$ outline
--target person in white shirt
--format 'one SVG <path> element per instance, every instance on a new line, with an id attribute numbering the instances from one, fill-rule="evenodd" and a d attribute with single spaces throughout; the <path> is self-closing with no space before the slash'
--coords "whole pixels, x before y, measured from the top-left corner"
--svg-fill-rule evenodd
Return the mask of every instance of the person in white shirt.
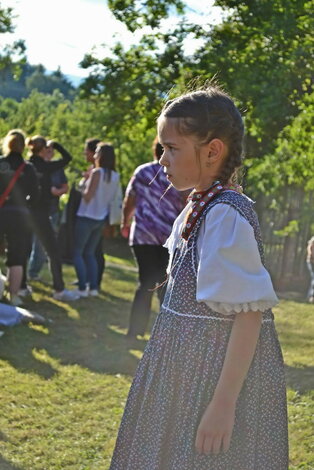
<path id="1" fill-rule="evenodd" d="M 95 161 L 95 168 L 91 170 L 90 175 L 86 181 L 85 185 L 82 189 L 82 198 L 77 213 L 74 232 L 74 251 L 73 260 L 79 283 L 77 292 L 80 297 L 94 296 L 98 296 L 98 271 L 96 255 L 96 248 L 102 235 L 102 232 L 105 222 L 109 215 L 109 207 L 120 187 L 120 179 L 119 175 L 115 170 L 115 155 L 113 146 L 106 143 L 100 142 L 97 146 L 94 157 Z M 89 291 L 87 288 L 87 279 L 89 283 Z"/>

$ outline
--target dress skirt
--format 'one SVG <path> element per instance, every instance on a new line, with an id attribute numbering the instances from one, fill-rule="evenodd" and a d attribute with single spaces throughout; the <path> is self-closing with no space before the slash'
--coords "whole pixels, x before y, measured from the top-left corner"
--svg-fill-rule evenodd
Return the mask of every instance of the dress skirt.
<path id="1" fill-rule="evenodd" d="M 216 455 L 199 455 L 195 449 L 196 433 L 202 416 L 212 397 L 221 372 L 233 321 L 225 317 L 201 318 L 185 315 L 181 316 L 162 308 L 154 327 L 151 338 L 144 353 L 131 388 L 119 432 L 110 470 L 288 470 L 288 462 L 286 393 L 283 362 L 281 350 L 272 318 L 264 318 L 260 335 L 253 360 L 237 402 L 235 421 L 230 448 L 227 452 Z"/>

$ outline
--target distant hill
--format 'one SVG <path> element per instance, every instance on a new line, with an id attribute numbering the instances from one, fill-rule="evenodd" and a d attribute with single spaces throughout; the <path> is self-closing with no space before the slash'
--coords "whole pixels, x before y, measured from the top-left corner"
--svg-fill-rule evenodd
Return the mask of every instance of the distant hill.
<path id="1" fill-rule="evenodd" d="M 36 89 L 40 92 L 50 94 L 56 89 L 60 90 L 66 98 L 72 99 L 75 95 L 76 91 L 76 86 L 73 85 L 74 80 L 72 80 L 62 73 L 60 69 L 52 72 L 48 72 L 43 65 L 31 65 L 27 63 L 22 66 L 21 74 L 17 80 L 13 77 L 13 71 L 11 67 L 6 67 L 0 70 L 0 96 L 7 98 L 12 98 L 18 101 L 28 96 L 32 90 Z"/>
<path id="2" fill-rule="evenodd" d="M 78 77 L 80 76 L 66 74 L 67 79 L 68 79 L 75 88 L 79 87 L 84 79 L 84 77 Z"/>

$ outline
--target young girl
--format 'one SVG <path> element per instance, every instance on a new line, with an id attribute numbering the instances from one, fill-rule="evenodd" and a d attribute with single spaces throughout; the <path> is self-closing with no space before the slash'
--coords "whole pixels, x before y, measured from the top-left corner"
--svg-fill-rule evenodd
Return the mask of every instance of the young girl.
<path id="1" fill-rule="evenodd" d="M 286 398 L 283 361 L 270 307 L 278 302 L 269 276 L 263 264 L 262 244 L 257 219 L 250 200 L 230 184 L 235 171 L 241 164 L 243 125 L 240 114 L 231 99 L 215 86 L 206 90 L 194 92 L 167 102 L 158 120 L 159 139 L 165 150 L 160 161 L 171 183 L 178 190 L 194 189 L 189 203 L 177 219 L 167 243 L 171 259 L 166 294 L 150 340 L 140 363 L 130 392 L 111 464 L 110 470 L 288 470 L 288 462 Z"/>

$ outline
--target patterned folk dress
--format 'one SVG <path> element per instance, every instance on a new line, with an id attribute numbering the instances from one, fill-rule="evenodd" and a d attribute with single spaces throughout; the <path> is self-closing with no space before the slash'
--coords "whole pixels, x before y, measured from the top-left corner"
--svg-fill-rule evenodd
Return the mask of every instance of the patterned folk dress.
<path id="1" fill-rule="evenodd" d="M 197 241 L 201 225 L 208 212 L 217 204 L 222 203 L 233 207 L 253 228 L 260 255 L 263 260 L 261 239 L 257 219 L 249 199 L 235 192 L 228 191 L 218 194 L 207 206 L 187 240 L 181 239 L 176 248 L 169 277 L 166 295 L 150 339 L 140 363 L 130 391 L 111 463 L 110 470 L 288 470 L 288 452 L 286 398 L 283 359 L 274 324 L 272 311 L 268 309 L 263 312 L 261 331 L 252 363 L 237 401 L 235 422 L 229 451 L 217 455 L 199 455 L 195 450 L 196 432 L 202 416 L 212 397 L 221 372 L 235 313 L 224 315 L 213 310 L 204 302 L 196 301 L 196 283 L 198 266 Z"/>

